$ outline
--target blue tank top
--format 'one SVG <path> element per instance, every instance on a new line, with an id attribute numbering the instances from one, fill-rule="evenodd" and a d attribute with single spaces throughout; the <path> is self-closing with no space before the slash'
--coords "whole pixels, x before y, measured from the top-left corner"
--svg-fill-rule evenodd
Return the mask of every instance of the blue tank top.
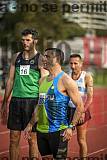
<path id="1" fill-rule="evenodd" d="M 59 91 L 58 88 L 58 83 L 59 79 L 63 76 L 64 72 L 63 71 L 57 75 L 53 80 L 53 82 L 51 86 L 49 88 L 47 92 L 45 98 L 46 96 L 44 103 L 40 108 L 42 107 L 43 109 L 40 109 L 41 110 L 40 115 L 41 117 L 42 111 L 43 110 L 45 113 L 45 115 L 43 114 L 45 117 L 45 121 L 44 121 L 41 119 L 42 117 L 39 119 L 38 122 L 37 130 L 44 133 L 45 131 L 45 133 L 58 131 L 63 129 L 68 128 L 68 122 L 69 122 L 67 114 L 69 100 L 70 100 L 69 96 L 66 96 Z M 41 123 L 39 123 L 39 120 L 40 120 Z M 45 109 L 44 111 L 44 107 Z"/>

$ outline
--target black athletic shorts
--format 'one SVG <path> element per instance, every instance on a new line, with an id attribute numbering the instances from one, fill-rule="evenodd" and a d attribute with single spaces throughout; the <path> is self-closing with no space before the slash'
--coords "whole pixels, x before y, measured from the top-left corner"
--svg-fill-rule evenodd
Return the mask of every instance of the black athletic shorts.
<path id="1" fill-rule="evenodd" d="M 9 105 L 9 114 L 8 119 L 7 128 L 13 130 L 18 130 L 20 131 L 25 129 L 27 125 L 31 118 L 35 108 L 38 102 L 38 98 L 20 98 L 12 97 Z M 36 123 L 33 127 L 32 131 L 34 131 L 35 133 L 36 129 Z"/>
<path id="2" fill-rule="evenodd" d="M 75 112 L 76 108 L 74 108 L 68 107 L 68 115 L 69 123 L 71 123 Z M 85 118 L 83 123 L 79 124 L 77 122 L 77 126 L 80 126 L 84 124 L 89 120 L 91 119 L 91 114 L 88 108 L 85 112 Z"/>
<path id="3" fill-rule="evenodd" d="M 61 160 L 66 160 L 67 156 L 67 151 L 68 141 L 63 141 L 63 134 L 64 130 L 62 130 L 60 131 L 48 133 L 42 133 L 37 131 L 37 142 L 39 151 L 41 155 L 41 156 L 52 155 L 53 155 L 54 158 Z"/>

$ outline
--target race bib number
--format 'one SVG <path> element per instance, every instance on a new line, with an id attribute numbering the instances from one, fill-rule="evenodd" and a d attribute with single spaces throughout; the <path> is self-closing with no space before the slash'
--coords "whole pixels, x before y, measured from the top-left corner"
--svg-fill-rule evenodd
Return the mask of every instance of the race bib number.
<path id="1" fill-rule="evenodd" d="M 29 75 L 30 65 L 20 65 L 20 75 Z"/>
<path id="2" fill-rule="evenodd" d="M 39 96 L 38 105 L 43 105 L 45 102 L 46 97 L 46 93 L 40 93 Z"/>

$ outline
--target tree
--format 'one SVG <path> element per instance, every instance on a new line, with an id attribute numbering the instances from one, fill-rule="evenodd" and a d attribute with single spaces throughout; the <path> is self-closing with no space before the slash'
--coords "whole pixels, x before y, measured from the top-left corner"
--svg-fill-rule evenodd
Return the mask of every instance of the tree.
<path id="1" fill-rule="evenodd" d="M 16 8 L 17 8 L 16 12 L 12 12 L 12 9 L 10 10 L 11 12 L 6 13 L 3 18 L 2 20 L 3 28 L 1 31 L 2 38 L 6 37 L 9 39 L 10 43 L 12 43 L 16 40 L 18 41 L 20 37 L 20 34 L 19 34 L 24 28 L 28 28 L 28 27 L 32 28 L 36 28 L 39 31 L 40 35 L 39 45 L 41 50 L 43 50 L 44 42 L 48 39 L 59 40 L 63 39 L 77 35 L 81 35 L 85 32 L 79 27 L 79 25 L 72 23 L 69 24 L 66 22 L 65 21 L 62 13 L 61 2 L 60 0 L 56 0 L 52 1 L 48 0 L 25 0 L 24 2 L 20 0 L 16 0 Z"/>

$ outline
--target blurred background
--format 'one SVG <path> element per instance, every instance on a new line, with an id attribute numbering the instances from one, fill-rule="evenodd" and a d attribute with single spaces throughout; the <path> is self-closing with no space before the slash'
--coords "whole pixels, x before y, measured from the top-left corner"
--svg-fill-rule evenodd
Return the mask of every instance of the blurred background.
<path id="1" fill-rule="evenodd" d="M 84 59 L 84 68 L 87 70 L 92 72 L 94 81 L 94 94 L 92 108 L 92 116 L 87 133 L 88 146 L 89 150 L 89 155 L 92 156 L 102 157 L 102 159 L 107 160 L 107 140 L 106 142 L 107 134 L 107 106 L 106 108 L 107 100 L 107 1 L 91 0 L 27 0 L 0 0 L 0 108 L 1 106 L 2 100 L 9 68 L 10 63 L 12 55 L 17 52 L 21 51 L 21 31 L 26 28 L 32 28 L 36 29 L 39 33 L 38 49 L 42 54 L 47 47 L 57 47 L 63 50 L 65 54 L 63 67 L 66 72 L 70 71 L 69 70 L 68 60 L 70 55 L 73 53 L 79 53 Z M 4 126 L 0 124 L 0 157 L 1 159 L 8 156 L 9 140 L 9 130 Z M 69 143 L 70 147 L 69 146 L 68 156 L 78 156 L 78 147 L 75 134 L 72 139 L 72 143 Z M 21 146 L 22 156 L 28 156 L 28 146 L 25 140 L 22 138 L 21 142 Z"/>
<path id="2" fill-rule="evenodd" d="M 64 69 L 67 71 L 69 70 L 68 63 L 68 59 L 70 54 L 75 53 L 79 53 L 84 59 L 84 65 L 87 70 L 91 70 L 93 72 L 94 80 L 95 85 L 105 86 L 107 83 L 107 2 L 103 0 L 102 1 L 94 0 L 85 0 L 85 2 L 82 0 L 23 0 L 25 1 L 17 0 L 1 0 L 0 3 L 0 83 L 1 89 L 5 89 L 5 83 L 9 67 L 11 56 L 15 53 L 21 50 L 20 39 L 21 31 L 26 28 L 36 28 L 39 32 L 39 36 L 38 49 L 42 54 L 46 47 L 51 46 L 60 48 L 64 51 L 65 55 Z"/>

